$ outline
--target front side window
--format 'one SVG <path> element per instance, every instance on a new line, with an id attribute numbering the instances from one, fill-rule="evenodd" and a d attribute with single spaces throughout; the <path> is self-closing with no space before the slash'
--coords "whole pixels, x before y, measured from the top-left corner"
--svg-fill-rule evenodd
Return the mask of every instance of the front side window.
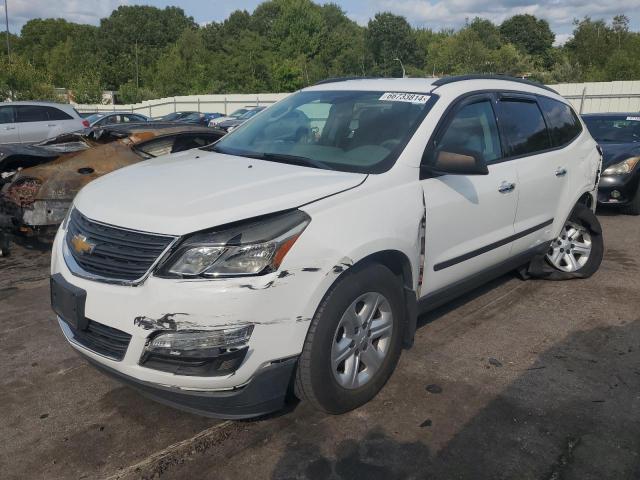
<path id="1" fill-rule="evenodd" d="M 15 107 L 17 111 L 17 122 L 24 123 L 31 122 L 35 122 L 48 121 L 48 116 L 47 107 L 39 106 L 24 105 L 20 105 Z"/>
<path id="2" fill-rule="evenodd" d="M 439 151 L 458 153 L 470 152 L 478 155 L 489 163 L 502 157 L 499 136 L 493 109 L 489 100 L 483 100 L 463 106 L 454 113 L 443 134 L 436 142 L 435 148 Z"/>
<path id="3" fill-rule="evenodd" d="M 3 106 L 5 107 L 0 107 L 0 124 L 3 124 L 14 123 L 14 120 L 13 107 L 9 106 Z"/>
<path id="4" fill-rule="evenodd" d="M 367 173 L 379 173 L 390 168 L 430 107 L 427 94 L 397 94 L 386 92 L 356 91 L 307 91 L 294 94 L 263 112 L 216 143 L 212 150 L 222 153 L 326 169 Z"/>
<path id="5" fill-rule="evenodd" d="M 502 99 L 498 104 L 498 115 L 500 122 L 500 127 L 508 149 L 507 156 L 518 156 L 531 154 L 551 148 L 550 139 L 543 116 L 536 102 L 527 100 L 513 99 Z"/>
<path id="6" fill-rule="evenodd" d="M 546 118 L 553 146 L 558 147 L 565 146 L 578 136 L 582 129 L 581 125 L 576 115 L 568 105 L 556 100 L 544 97 L 538 97 L 538 102 Z"/>

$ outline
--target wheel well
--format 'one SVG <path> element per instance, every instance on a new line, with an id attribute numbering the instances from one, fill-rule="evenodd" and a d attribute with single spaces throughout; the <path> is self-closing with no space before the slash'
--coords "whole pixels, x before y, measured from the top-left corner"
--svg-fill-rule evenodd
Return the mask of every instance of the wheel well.
<path id="1" fill-rule="evenodd" d="M 397 276 L 398 276 L 405 288 L 413 289 L 413 281 L 411 265 L 409 260 L 405 254 L 399 251 L 393 250 L 387 250 L 385 251 L 378 252 L 364 258 L 359 262 L 374 262 L 382 264 L 388 268 Z"/>
<path id="2" fill-rule="evenodd" d="M 403 286 L 404 306 L 405 306 L 403 344 L 405 348 L 410 348 L 413 344 L 417 323 L 417 300 L 416 293 L 413 288 L 413 280 L 411 264 L 408 257 L 404 253 L 394 250 L 388 250 L 375 253 L 362 259 L 358 264 L 366 262 L 375 262 L 383 265 L 390 269 L 400 280 Z"/>
<path id="3" fill-rule="evenodd" d="M 577 203 L 582 204 L 589 208 L 592 208 L 593 204 L 593 197 L 591 193 L 589 192 L 585 192 L 579 199 Z"/>

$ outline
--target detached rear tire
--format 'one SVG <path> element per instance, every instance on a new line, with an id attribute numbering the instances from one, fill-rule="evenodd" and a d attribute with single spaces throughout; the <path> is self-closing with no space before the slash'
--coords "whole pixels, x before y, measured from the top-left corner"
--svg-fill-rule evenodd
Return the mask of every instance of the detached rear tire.
<path id="1" fill-rule="evenodd" d="M 579 204 L 574 209 L 564 225 L 558 238 L 552 242 L 545 259 L 552 270 L 545 277 L 552 280 L 561 280 L 575 278 L 587 278 L 593 275 L 599 268 L 602 261 L 604 250 L 604 244 L 601 225 L 595 214 L 585 205 Z"/>
<path id="2" fill-rule="evenodd" d="M 341 414 L 367 403 L 380 391 L 394 370 L 401 352 L 403 324 L 405 309 L 401 282 L 387 267 L 377 264 L 368 264 L 350 268 L 340 277 L 322 301 L 311 323 L 297 367 L 295 382 L 296 397 L 308 401 L 320 410 L 332 414 Z"/>
<path id="3" fill-rule="evenodd" d="M 624 214 L 636 216 L 640 215 L 640 185 L 639 185 L 634 197 L 622 210 Z"/>

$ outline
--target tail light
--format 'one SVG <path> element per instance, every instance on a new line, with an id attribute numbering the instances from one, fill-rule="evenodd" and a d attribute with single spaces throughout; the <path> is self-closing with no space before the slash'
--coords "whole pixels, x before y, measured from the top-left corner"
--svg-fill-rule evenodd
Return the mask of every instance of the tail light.
<path id="1" fill-rule="evenodd" d="M 89 121 L 85 119 L 86 120 L 82 120 L 82 124 L 85 128 L 89 128 L 90 126 L 90 125 Z"/>

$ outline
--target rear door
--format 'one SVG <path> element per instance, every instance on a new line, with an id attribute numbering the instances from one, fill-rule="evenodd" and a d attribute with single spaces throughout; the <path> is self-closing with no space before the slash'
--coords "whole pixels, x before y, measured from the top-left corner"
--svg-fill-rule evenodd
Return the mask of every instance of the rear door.
<path id="1" fill-rule="evenodd" d="M 424 162 L 428 163 L 432 157 L 431 151 L 471 151 L 480 154 L 488 164 L 489 175 L 444 175 L 428 177 L 421 180 L 424 192 L 426 209 L 425 255 L 423 296 L 455 283 L 507 260 L 510 256 L 518 194 L 516 188 L 516 171 L 512 162 L 504 161 L 493 105 L 496 98 L 494 94 L 481 94 L 465 98 L 457 103 L 445 117 L 427 148 Z"/>
<path id="2" fill-rule="evenodd" d="M 75 118 L 68 113 L 58 108 L 49 106 L 45 107 L 47 111 L 48 121 L 47 126 L 49 130 L 48 133 L 48 137 L 52 137 L 64 133 L 75 131 L 83 128 L 82 120 L 78 118 Z"/>
<path id="3" fill-rule="evenodd" d="M 28 143 L 37 142 L 49 138 L 49 132 L 52 127 L 49 127 L 49 120 L 46 106 L 34 105 L 19 105 L 15 107 L 16 111 L 16 116 L 21 142 Z"/>
<path id="4" fill-rule="evenodd" d="M 20 143 L 20 137 L 15 118 L 14 106 L 0 106 L 0 143 Z"/>
<path id="5" fill-rule="evenodd" d="M 566 167 L 562 161 L 562 155 L 554 152 L 550 134 L 535 95 L 502 93 L 497 103 L 497 112 L 505 153 L 516 169 L 519 200 L 514 226 L 518 238 L 513 242 L 513 255 L 521 253 L 533 248 L 551 239 L 555 212 L 566 184 L 566 176 L 562 173 Z"/>

